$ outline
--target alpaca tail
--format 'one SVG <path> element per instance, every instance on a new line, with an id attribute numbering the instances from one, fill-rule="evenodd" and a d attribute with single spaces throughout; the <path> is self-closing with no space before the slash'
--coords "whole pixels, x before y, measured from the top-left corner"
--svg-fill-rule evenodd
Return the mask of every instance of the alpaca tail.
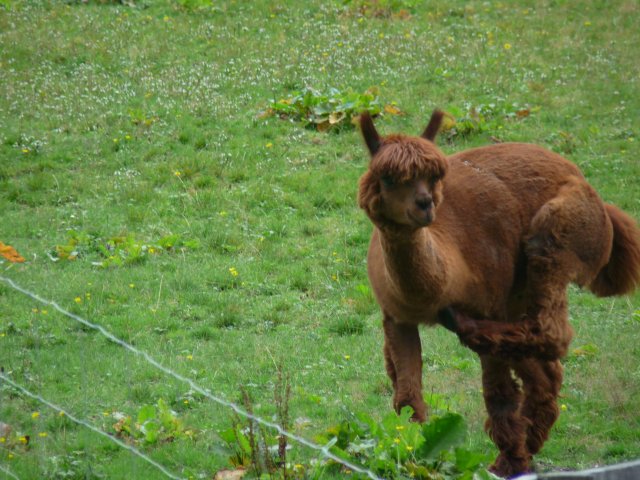
<path id="1" fill-rule="evenodd" d="M 605 209 L 613 225 L 613 239 L 611 255 L 608 263 L 603 267 L 589 287 L 591 291 L 599 297 L 629 294 L 640 285 L 640 229 L 634 220 L 628 215 L 613 205 L 605 204 Z"/>

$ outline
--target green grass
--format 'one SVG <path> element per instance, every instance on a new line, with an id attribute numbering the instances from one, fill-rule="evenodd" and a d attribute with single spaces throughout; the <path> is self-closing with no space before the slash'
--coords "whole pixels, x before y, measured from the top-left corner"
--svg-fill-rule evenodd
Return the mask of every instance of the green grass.
<path id="1" fill-rule="evenodd" d="M 243 384 L 254 398 L 256 413 L 270 419 L 274 413 L 273 394 L 278 368 L 289 373 L 292 386 L 290 410 L 294 432 L 312 439 L 353 412 L 364 411 L 380 419 L 390 410 L 390 386 L 383 369 L 379 312 L 367 287 L 365 257 L 371 226 L 354 201 L 358 182 L 368 160 L 356 130 L 322 133 L 294 121 L 258 117 L 270 104 L 305 88 L 361 92 L 377 86 L 382 104 L 396 103 L 405 116 L 386 115 L 377 122 L 381 131 L 421 132 L 433 107 L 462 113 L 489 104 L 498 112 L 477 131 L 452 137 L 442 145 L 447 153 L 490 142 L 492 138 L 540 143 L 575 161 L 604 198 L 640 218 L 640 173 L 638 7 L 634 1 L 552 2 L 375 2 L 380 11 L 354 1 L 217 2 L 201 9 L 195 1 L 79 2 L 0 0 L 0 241 L 14 246 L 28 260 L 23 264 L 0 263 L 3 275 L 97 323 L 216 394 L 238 402 Z M 183 477 L 208 478 L 229 463 L 217 432 L 230 427 L 231 413 L 198 395 L 96 333 L 0 284 L 0 365 L 15 380 L 87 421 L 113 432 L 113 411 L 135 416 L 143 406 L 166 400 L 194 436 L 139 448 Z M 640 297 L 598 300 L 578 290 L 571 290 L 571 314 L 577 352 L 566 359 L 562 417 L 537 461 L 542 469 L 578 468 L 640 457 L 640 353 L 637 337 Z M 16 436 L 30 435 L 30 445 L 0 446 L 0 464 L 22 478 L 158 478 L 158 472 L 125 451 L 5 386 L 0 388 L 0 421 L 11 425 Z M 426 394 L 441 394 L 470 424 L 469 447 L 487 453 L 495 450 L 481 429 L 484 420 L 478 360 L 442 328 L 423 333 Z M 103 268 L 92 264 L 105 260 L 97 249 L 85 245 L 76 260 L 54 260 L 57 246 L 68 245 L 70 229 L 104 241 L 123 236 L 150 247 L 171 234 L 193 246 L 142 254 L 132 262 Z M 304 462 L 313 454 L 296 446 L 288 457 Z M 515 108 L 530 108 L 530 115 L 517 120 L 504 117 Z"/>

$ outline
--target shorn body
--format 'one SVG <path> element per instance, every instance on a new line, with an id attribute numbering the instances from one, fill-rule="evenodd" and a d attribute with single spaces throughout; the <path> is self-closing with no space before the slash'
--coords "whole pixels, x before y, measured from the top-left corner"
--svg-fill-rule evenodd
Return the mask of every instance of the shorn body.
<path id="1" fill-rule="evenodd" d="M 574 282 L 602 296 L 630 293 L 640 282 L 640 231 L 632 219 L 616 207 L 604 203 L 573 163 L 542 147 L 526 144 L 500 144 L 469 150 L 446 157 L 433 143 L 442 119 L 442 112 L 435 111 L 422 137 L 399 135 L 379 136 L 369 115 L 361 116 L 361 129 L 371 156 L 369 168 L 360 180 L 359 203 L 374 224 L 368 256 L 368 275 L 383 315 L 385 365 L 394 389 L 394 407 L 412 406 L 416 421 L 425 421 L 427 413 L 422 394 L 422 362 L 418 324 L 441 324 L 458 335 L 462 343 L 479 354 L 483 371 L 483 392 L 488 415 L 486 429 L 500 452 L 491 470 L 507 478 L 530 470 L 531 457 L 540 450 L 558 416 L 557 398 L 562 382 L 562 367 L 559 360 L 565 355 L 572 337 L 567 308 L 567 285 Z"/>

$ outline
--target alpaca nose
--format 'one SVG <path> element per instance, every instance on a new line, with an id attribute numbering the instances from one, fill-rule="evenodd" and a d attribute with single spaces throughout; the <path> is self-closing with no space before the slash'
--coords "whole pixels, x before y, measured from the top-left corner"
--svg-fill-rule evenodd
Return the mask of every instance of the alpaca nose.
<path id="1" fill-rule="evenodd" d="M 427 196 L 420 196 L 415 199 L 415 203 L 418 208 L 422 210 L 428 210 L 433 207 L 433 200 L 431 196 L 429 195 L 425 195 Z"/>

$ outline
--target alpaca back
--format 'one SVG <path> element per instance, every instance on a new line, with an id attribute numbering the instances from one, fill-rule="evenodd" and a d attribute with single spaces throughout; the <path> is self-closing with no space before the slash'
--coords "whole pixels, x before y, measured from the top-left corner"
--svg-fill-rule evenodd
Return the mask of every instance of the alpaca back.
<path id="1" fill-rule="evenodd" d="M 464 259 L 471 275 L 461 276 L 452 275 L 452 302 L 481 316 L 504 317 L 515 308 L 513 297 L 524 288 L 526 264 L 524 245 L 529 234 L 533 218 L 543 205 L 556 196 L 563 186 L 570 182 L 583 184 L 590 189 L 577 167 L 562 157 L 539 146 L 513 143 L 488 146 L 460 152 L 449 157 L 449 169 L 444 181 L 444 199 L 438 211 L 438 219 L 430 229 L 434 235 L 442 237 L 442 244 L 454 245 Z M 597 269 L 602 266 L 598 257 Z M 596 269 L 589 278 L 595 277 Z"/>

